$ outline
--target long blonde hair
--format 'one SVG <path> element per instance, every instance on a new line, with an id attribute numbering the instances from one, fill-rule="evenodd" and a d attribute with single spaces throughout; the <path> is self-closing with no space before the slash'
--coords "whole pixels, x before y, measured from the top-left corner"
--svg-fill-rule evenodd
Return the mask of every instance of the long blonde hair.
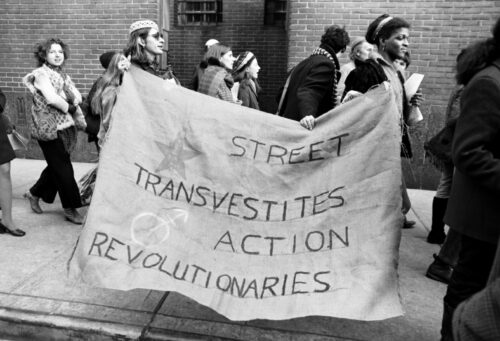
<path id="1" fill-rule="evenodd" d="M 103 105 L 108 99 L 103 97 L 103 91 L 109 87 L 113 87 L 115 88 L 121 85 L 122 77 L 123 72 L 118 68 L 118 64 L 120 60 L 124 55 L 122 53 L 116 52 L 113 56 L 109 64 L 107 69 L 97 82 L 96 89 L 95 93 L 92 99 L 91 104 L 92 112 L 101 115 L 103 112 Z"/>

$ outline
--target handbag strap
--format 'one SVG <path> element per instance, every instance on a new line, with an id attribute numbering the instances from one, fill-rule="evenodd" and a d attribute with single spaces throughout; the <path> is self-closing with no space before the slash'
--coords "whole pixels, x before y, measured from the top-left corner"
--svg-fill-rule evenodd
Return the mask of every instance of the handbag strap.
<path id="1" fill-rule="evenodd" d="M 276 115 L 281 116 L 280 113 L 287 91 L 291 77 L 293 70 L 294 69 L 292 69 L 285 83 L 281 97 L 279 103 Z"/>

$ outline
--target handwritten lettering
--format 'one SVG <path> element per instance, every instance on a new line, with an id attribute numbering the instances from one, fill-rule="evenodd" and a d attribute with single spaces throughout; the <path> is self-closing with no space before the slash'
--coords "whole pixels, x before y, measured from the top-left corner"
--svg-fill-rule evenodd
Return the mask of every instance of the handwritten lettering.
<path id="1" fill-rule="evenodd" d="M 247 278 L 227 273 L 218 273 L 198 264 L 189 263 L 179 259 L 172 259 L 165 254 L 154 252 L 149 252 L 144 249 L 137 249 L 137 245 L 130 245 L 103 232 L 96 232 L 88 251 L 89 256 L 102 258 L 109 262 L 122 262 L 127 263 L 135 268 L 142 268 L 151 271 L 157 271 L 173 280 L 186 282 L 201 287 L 215 289 L 232 296 L 241 298 L 264 299 L 269 297 L 328 292 L 332 288 L 333 282 L 331 271 L 327 270 L 312 272 L 305 269 L 299 269 L 291 273 L 285 273 L 268 275 L 264 274 L 258 278 Z"/>

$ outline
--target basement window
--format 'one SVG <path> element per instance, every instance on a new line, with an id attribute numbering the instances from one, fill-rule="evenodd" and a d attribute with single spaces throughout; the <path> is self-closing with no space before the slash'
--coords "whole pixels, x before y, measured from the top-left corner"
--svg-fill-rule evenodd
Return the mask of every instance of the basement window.
<path id="1" fill-rule="evenodd" d="M 222 12 L 223 7 L 222 4 L 222 0 L 177 0 L 177 17 L 179 25 L 215 25 L 220 22 L 222 22 L 223 17 Z"/>
<path id="2" fill-rule="evenodd" d="M 287 14 L 287 0 L 265 0 L 265 14 L 264 23 L 265 25 L 285 27 Z"/>

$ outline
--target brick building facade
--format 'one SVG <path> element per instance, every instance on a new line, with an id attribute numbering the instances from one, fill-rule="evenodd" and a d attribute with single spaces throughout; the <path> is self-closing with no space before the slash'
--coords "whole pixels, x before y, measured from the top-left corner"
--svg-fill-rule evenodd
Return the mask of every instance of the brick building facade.
<path id="1" fill-rule="evenodd" d="M 421 73 L 425 75 L 422 88 L 425 98 L 425 102 L 421 110 L 425 119 L 411 130 L 412 141 L 414 156 L 411 162 L 404 162 L 405 177 L 410 188 L 435 189 L 439 178 L 439 172 L 424 159 L 423 143 L 441 129 L 444 124 L 444 115 L 449 95 L 454 84 L 454 67 L 457 53 L 471 42 L 491 36 L 490 30 L 500 14 L 500 1 L 473 1 L 423 0 L 419 1 L 405 0 L 357 0 L 341 1 L 319 0 L 291 0 L 289 7 L 289 49 L 288 62 L 291 67 L 308 55 L 312 47 L 317 44 L 325 26 L 335 24 L 345 26 L 351 37 L 364 36 L 369 23 L 382 14 L 386 13 L 404 18 L 411 23 L 410 46 L 412 63 L 408 71 Z M 341 62 L 347 62 L 347 57 L 343 56 Z"/>
<path id="2" fill-rule="evenodd" d="M 412 130 L 415 157 L 406 167 L 410 188 L 433 188 L 437 181 L 437 172 L 423 160 L 422 143 L 439 129 L 442 124 L 447 98 L 453 85 L 453 65 L 457 52 L 472 41 L 488 36 L 490 28 L 499 13 L 500 1 L 472 1 L 424 0 L 417 2 L 406 0 L 354 0 L 346 1 L 324 0 L 235 0 L 196 1 L 176 0 L 143 0 L 139 1 L 109 0 L 105 1 L 89 0 L 68 1 L 52 0 L 4 0 L 0 5 L 0 86 L 9 98 L 7 112 L 21 132 L 28 133 L 30 98 L 21 83 L 22 76 L 36 67 L 32 52 L 34 45 L 41 40 L 55 36 L 64 40 L 70 46 L 70 57 L 66 65 L 66 70 L 83 94 L 87 93 L 94 81 L 102 71 L 98 58 L 101 53 L 111 50 L 121 50 L 125 45 L 130 23 L 139 19 L 154 19 L 167 31 L 168 59 L 183 84 L 188 84 L 195 66 L 201 58 L 203 43 L 210 38 L 215 38 L 232 47 L 236 54 L 250 49 L 256 55 L 262 68 L 259 76 L 263 90 L 261 98 L 263 111 L 273 112 L 276 108 L 275 97 L 278 89 L 284 83 L 287 70 L 309 54 L 318 43 L 325 26 L 332 24 L 345 25 L 351 36 L 363 35 L 370 21 L 384 12 L 403 17 L 412 23 L 411 38 L 412 64 L 409 71 L 425 73 L 423 89 L 426 100 L 423 110 L 425 120 Z M 97 158 L 94 147 L 88 144 L 82 134 L 74 159 L 78 161 L 88 161 Z M 31 141 L 29 151 L 18 156 L 41 158 L 41 153 L 35 141 Z M 340 62 L 348 61 L 344 55 Z"/>

